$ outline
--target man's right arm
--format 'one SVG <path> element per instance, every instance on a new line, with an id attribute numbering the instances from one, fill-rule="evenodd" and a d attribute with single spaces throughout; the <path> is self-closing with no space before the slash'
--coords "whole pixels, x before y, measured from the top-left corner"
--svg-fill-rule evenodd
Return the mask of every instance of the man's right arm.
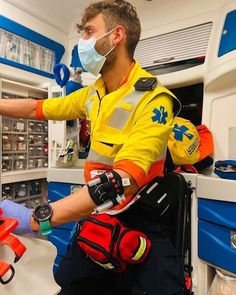
<path id="1" fill-rule="evenodd" d="M 0 115 L 9 117 L 20 118 L 31 118 L 35 119 L 36 117 L 36 112 L 37 100 L 33 99 L 0 99 Z"/>

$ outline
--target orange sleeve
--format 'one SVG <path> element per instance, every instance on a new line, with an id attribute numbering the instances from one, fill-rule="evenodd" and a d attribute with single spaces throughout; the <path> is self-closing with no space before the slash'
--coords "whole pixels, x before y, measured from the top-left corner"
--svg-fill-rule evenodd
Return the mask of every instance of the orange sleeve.
<path id="1" fill-rule="evenodd" d="M 39 100 L 37 101 L 36 110 L 36 119 L 39 120 L 44 120 L 45 118 L 43 112 L 43 100 Z"/>
<path id="2" fill-rule="evenodd" d="M 203 125 L 200 125 L 196 126 L 200 139 L 200 143 L 199 147 L 200 157 L 198 161 L 200 161 L 208 156 L 212 155 L 214 151 L 214 146 L 213 137 L 211 132 L 206 126 L 206 125 L 201 124 Z"/>
<path id="3" fill-rule="evenodd" d="M 139 187 L 143 184 L 143 181 L 146 176 L 146 174 L 144 170 L 140 167 L 129 160 L 120 160 L 116 162 L 115 162 L 113 166 L 113 169 L 119 169 L 124 171 L 130 175 L 135 181 Z"/>

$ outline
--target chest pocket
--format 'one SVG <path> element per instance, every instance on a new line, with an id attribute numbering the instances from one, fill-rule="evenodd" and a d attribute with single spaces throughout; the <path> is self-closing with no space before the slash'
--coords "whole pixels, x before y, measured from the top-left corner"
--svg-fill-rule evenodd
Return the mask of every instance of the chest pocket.
<path id="1" fill-rule="evenodd" d="M 145 93 L 140 92 L 136 91 L 132 91 L 132 92 L 123 98 L 113 109 L 108 117 L 102 122 L 101 126 L 96 126 L 95 129 L 96 131 L 94 135 L 96 140 L 103 142 L 107 144 L 119 145 L 123 145 L 127 141 L 134 124 L 134 113 L 137 106 L 140 100 L 144 97 Z M 113 149 L 117 151 L 117 148 Z"/>

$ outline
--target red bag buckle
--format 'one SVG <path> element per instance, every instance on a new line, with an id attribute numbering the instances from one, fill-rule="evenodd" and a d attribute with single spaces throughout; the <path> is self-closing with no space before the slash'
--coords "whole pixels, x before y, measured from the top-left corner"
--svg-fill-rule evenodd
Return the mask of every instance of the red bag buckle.
<path id="1" fill-rule="evenodd" d="M 186 277 L 185 278 L 185 285 L 187 290 L 191 290 L 192 286 L 192 278 L 188 276 Z"/>

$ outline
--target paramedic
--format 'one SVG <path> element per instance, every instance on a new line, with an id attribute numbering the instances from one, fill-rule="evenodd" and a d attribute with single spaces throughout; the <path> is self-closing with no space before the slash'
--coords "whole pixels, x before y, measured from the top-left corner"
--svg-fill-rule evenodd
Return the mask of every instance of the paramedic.
<path id="1" fill-rule="evenodd" d="M 56 98 L 39 101 L 28 99 L 0 100 L 0 114 L 5 116 L 46 120 L 68 120 L 80 118 L 89 120 L 91 131 L 91 145 L 89 154 L 84 169 L 86 182 L 108 170 L 112 171 L 117 183 L 122 186 L 121 178 L 129 179 L 130 184 L 124 187 L 125 201 L 114 208 L 119 211 L 143 185 L 147 183 L 155 177 L 163 175 L 163 171 L 167 139 L 172 129 L 172 123 L 178 104 L 172 93 L 158 83 L 157 88 L 148 92 L 150 85 L 136 84 L 140 87 L 134 88 L 135 83 L 142 77 L 144 81 L 153 81 L 152 75 L 141 68 L 137 61 L 133 59 L 134 51 L 140 37 L 140 23 L 135 8 L 129 3 L 123 0 L 106 0 L 89 5 L 83 14 L 82 23 L 77 28 L 83 33 L 78 45 L 78 50 L 81 62 L 85 69 L 95 75 L 102 74 L 100 78 L 92 85 L 79 90 L 63 98 Z M 151 254 L 145 263 L 139 265 L 128 281 L 132 286 L 132 294 L 148 294 L 152 295 L 177 294 L 182 294 L 184 282 L 181 265 L 179 264 L 175 250 L 168 238 L 159 231 L 146 232 L 152 243 Z M 62 294 L 91 294 L 96 292 L 106 294 L 120 294 L 114 284 L 114 291 L 110 290 L 110 280 L 117 276 L 113 273 L 104 269 L 91 261 L 81 251 L 75 242 L 70 252 L 61 264 L 56 277 L 57 282 L 62 286 Z M 86 185 L 82 189 L 61 200 L 51 203 L 52 213 L 50 224 L 54 226 L 72 221 L 78 221 L 90 215 L 96 206 L 103 202 L 99 196 Z M 33 217 L 31 210 L 9 201 L 2 201 L 0 205 L 3 209 L 6 216 L 18 218 L 19 222 L 18 234 L 22 234 L 39 230 L 39 225 Z M 130 225 L 134 226 L 132 207 L 116 217 L 123 216 L 125 220 L 129 220 Z M 139 223 L 144 222 L 140 214 Z"/>

